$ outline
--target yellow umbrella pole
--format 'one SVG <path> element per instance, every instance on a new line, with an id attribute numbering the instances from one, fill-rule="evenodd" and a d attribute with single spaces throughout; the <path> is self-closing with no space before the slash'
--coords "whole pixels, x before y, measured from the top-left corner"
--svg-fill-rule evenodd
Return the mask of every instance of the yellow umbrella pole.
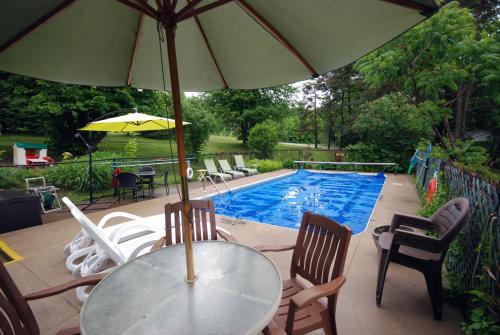
<path id="1" fill-rule="evenodd" d="M 166 35 L 169 68 L 175 120 L 176 136 L 181 185 L 183 209 L 183 231 L 186 255 L 187 273 L 186 282 L 195 282 L 194 265 L 192 247 L 192 240 L 191 236 L 192 226 L 190 214 L 189 194 L 188 185 L 186 157 L 184 139 L 184 133 L 182 116 L 181 99 L 179 83 L 174 30 L 175 19 L 171 18 L 170 22 L 164 24 Z"/>

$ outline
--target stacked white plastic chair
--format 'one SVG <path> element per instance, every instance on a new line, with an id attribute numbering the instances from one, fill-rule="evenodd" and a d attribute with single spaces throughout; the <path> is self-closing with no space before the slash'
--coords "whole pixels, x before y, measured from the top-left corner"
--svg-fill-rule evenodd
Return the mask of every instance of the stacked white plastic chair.
<path id="1" fill-rule="evenodd" d="M 71 252 L 66 261 L 67 268 L 77 276 L 85 276 L 97 273 L 109 272 L 128 261 L 142 254 L 149 252 L 154 243 L 165 235 L 165 227 L 164 214 L 146 218 L 141 218 L 126 213 L 126 216 L 113 213 L 101 220 L 102 225 L 96 225 L 86 216 L 67 198 L 62 199 L 70 209 L 72 214 L 82 226 L 82 230 L 65 248 L 65 252 Z M 109 219 L 118 216 L 135 219 L 134 220 L 106 228 L 101 228 Z M 77 289 L 77 296 L 82 302 L 88 295 L 85 287 Z"/>

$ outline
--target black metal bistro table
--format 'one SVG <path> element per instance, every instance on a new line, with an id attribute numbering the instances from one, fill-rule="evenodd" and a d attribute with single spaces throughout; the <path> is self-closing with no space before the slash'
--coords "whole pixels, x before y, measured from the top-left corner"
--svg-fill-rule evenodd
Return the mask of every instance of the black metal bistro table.
<path id="1" fill-rule="evenodd" d="M 223 241 L 205 241 L 193 243 L 196 279 L 194 283 L 186 283 L 185 248 L 183 244 L 173 245 L 139 257 L 121 266 L 96 286 L 83 306 L 81 314 L 81 331 L 83 335 L 106 334 L 110 335 L 117 334 L 213 334 L 221 335 L 258 334 L 272 318 L 280 303 L 282 286 L 280 273 L 268 257 L 254 249 L 241 245 Z"/>
<path id="2" fill-rule="evenodd" d="M 150 196 L 152 194 L 154 189 L 153 186 L 155 174 L 154 170 L 150 171 L 141 171 L 133 173 L 140 179 L 140 181 L 143 186 L 148 185 L 148 192 Z"/>

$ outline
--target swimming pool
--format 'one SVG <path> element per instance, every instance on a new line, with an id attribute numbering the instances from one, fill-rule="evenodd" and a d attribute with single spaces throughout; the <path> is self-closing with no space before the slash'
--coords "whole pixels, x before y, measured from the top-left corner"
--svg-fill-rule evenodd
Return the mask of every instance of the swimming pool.
<path id="1" fill-rule="evenodd" d="M 385 176 L 348 173 L 323 173 L 298 170 L 296 173 L 235 191 L 213 196 L 217 214 L 295 229 L 299 228 L 302 216 L 305 211 L 310 211 L 324 215 L 340 223 L 349 226 L 354 233 L 362 232 L 367 224 L 385 181 Z"/>

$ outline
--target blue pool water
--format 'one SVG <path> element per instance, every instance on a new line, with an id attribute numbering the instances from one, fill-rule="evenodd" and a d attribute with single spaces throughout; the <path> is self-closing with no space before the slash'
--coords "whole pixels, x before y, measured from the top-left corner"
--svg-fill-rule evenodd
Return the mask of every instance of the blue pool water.
<path id="1" fill-rule="evenodd" d="M 310 211 L 324 215 L 350 227 L 355 234 L 364 230 L 383 186 L 385 179 L 384 175 L 339 174 L 310 172 L 303 170 L 299 170 L 294 174 L 232 192 L 219 195 L 213 197 L 218 214 L 240 219 L 244 219 L 296 229 L 299 228 L 302 216 L 305 211 Z"/>

